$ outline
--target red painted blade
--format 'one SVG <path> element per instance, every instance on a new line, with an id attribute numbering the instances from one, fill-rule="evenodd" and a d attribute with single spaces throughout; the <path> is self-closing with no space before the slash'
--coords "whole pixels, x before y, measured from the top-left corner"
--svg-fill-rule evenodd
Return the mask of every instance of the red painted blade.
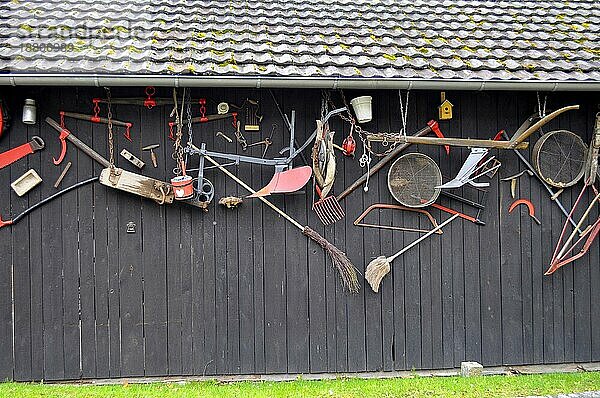
<path id="1" fill-rule="evenodd" d="M 281 172 L 275 173 L 270 182 L 264 187 L 255 193 L 247 196 L 248 198 L 255 197 L 266 196 L 271 194 L 282 193 L 288 193 L 296 191 L 304 187 L 309 180 L 312 174 L 312 168 L 309 166 L 304 166 Z"/>

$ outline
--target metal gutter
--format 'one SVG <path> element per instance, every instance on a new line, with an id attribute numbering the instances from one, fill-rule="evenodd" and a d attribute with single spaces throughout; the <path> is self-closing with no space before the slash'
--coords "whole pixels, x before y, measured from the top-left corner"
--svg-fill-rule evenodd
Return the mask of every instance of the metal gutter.
<path id="1" fill-rule="evenodd" d="M 519 91 L 600 91 L 600 81 L 541 81 L 519 80 L 467 80 L 445 79 L 407 79 L 385 78 L 322 78 L 288 77 L 256 77 L 234 76 L 223 77 L 203 76 L 147 75 L 72 74 L 15 74 L 0 74 L 0 85 L 10 86 L 140 86 L 195 87 L 227 87 L 250 88 L 310 88 L 347 89 L 405 89 L 438 90 L 461 90 L 484 91 L 502 90 Z"/>

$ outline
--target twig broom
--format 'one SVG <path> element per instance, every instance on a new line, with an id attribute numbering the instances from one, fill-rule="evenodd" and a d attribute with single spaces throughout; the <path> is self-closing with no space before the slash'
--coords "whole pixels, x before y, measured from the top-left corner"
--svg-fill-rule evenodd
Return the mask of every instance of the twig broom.
<path id="1" fill-rule="evenodd" d="M 355 267 L 344 253 L 311 228 L 307 226 L 303 226 L 294 219 L 265 198 L 258 196 L 259 199 L 299 229 L 306 236 L 321 246 L 329 256 L 338 272 L 345 288 L 352 293 L 358 293 L 360 287 Z M 232 179 L 251 193 L 257 193 L 251 187 L 246 184 L 236 176 L 213 159 L 209 155 L 204 155 L 205 159 L 207 160 Z"/>
<path id="2" fill-rule="evenodd" d="M 371 261 L 366 268 L 365 278 L 369 283 L 373 291 L 377 294 L 382 278 L 390 272 L 391 266 L 391 262 L 404 253 L 451 222 L 461 215 L 456 214 L 451 217 L 422 236 L 390 257 L 380 256 Z"/>

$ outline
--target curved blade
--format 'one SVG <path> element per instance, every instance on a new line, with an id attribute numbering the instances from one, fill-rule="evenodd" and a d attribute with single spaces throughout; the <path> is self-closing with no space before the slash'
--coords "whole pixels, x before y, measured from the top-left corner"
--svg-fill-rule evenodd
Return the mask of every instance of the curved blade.
<path id="1" fill-rule="evenodd" d="M 253 194 L 247 196 L 248 198 L 264 196 L 279 193 L 287 193 L 296 191 L 304 187 L 309 180 L 312 174 L 312 168 L 309 166 L 304 166 L 281 172 L 276 172 L 268 184 L 264 187 Z"/>

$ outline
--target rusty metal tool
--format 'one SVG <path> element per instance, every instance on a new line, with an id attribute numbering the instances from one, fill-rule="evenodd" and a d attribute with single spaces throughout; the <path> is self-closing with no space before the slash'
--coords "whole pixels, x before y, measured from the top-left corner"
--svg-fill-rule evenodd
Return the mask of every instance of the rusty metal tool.
<path id="1" fill-rule="evenodd" d="M 91 148 L 80 140 L 67 129 L 61 126 L 51 118 L 48 116 L 45 120 L 50 126 L 60 133 L 59 138 L 61 145 L 61 153 L 58 159 L 53 158 L 54 165 L 59 165 L 63 161 L 66 154 L 67 146 L 66 142 L 67 140 L 74 144 L 77 148 L 81 150 L 93 159 L 105 167 L 110 167 L 110 163 Z"/>
<path id="2" fill-rule="evenodd" d="M 142 148 L 142 151 L 149 151 L 150 153 L 152 163 L 154 168 L 157 168 L 158 166 L 157 160 L 157 156 L 153 149 L 160 147 L 160 144 L 151 144 L 153 145 L 149 145 Z"/>
<path id="3" fill-rule="evenodd" d="M 61 121 L 66 117 L 67 117 L 79 120 L 89 121 L 93 123 L 109 124 L 109 119 L 99 116 L 99 111 L 98 103 L 95 103 L 95 109 L 94 107 L 95 115 L 89 115 L 78 113 L 72 112 L 60 111 Z M 132 123 L 111 119 L 112 124 L 118 126 L 125 127 L 126 131 L 123 135 L 127 140 L 132 141 L 130 133 L 131 131 Z"/>
<path id="4" fill-rule="evenodd" d="M 69 161 L 66 166 L 61 173 L 54 184 L 54 188 L 58 188 L 58 187 L 61 183 L 72 165 L 72 163 L 73 162 Z"/>
<path id="5" fill-rule="evenodd" d="M 509 207 L 509 213 L 513 213 L 512 212 L 517 206 L 521 205 L 525 205 L 528 209 L 528 213 L 531 218 L 539 225 L 541 225 L 541 221 L 535 216 L 535 208 L 533 204 L 530 200 L 526 199 L 516 199 Z"/>
<path id="6" fill-rule="evenodd" d="M 577 226 L 577 225 L 564 206 L 560 201 L 557 194 L 536 172 L 534 168 L 528 160 L 524 156 L 522 153 L 515 149 L 514 152 L 521 161 L 530 172 L 534 174 L 549 194 L 552 199 L 556 204 L 564 215 L 566 216 L 568 221 L 575 227 L 576 227 L 579 233 L 583 233 Z M 518 129 L 515 135 L 519 134 L 519 131 L 527 129 L 527 124 L 533 118 L 530 118 L 524 122 L 522 126 Z M 505 131 L 502 138 L 509 139 L 509 137 Z"/>
<path id="7" fill-rule="evenodd" d="M 409 208 L 404 206 L 398 205 L 380 203 L 376 203 L 366 208 L 356 219 L 353 224 L 356 226 L 367 227 L 381 229 L 385 229 L 412 232 L 417 232 L 426 233 L 431 231 L 417 228 L 401 227 L 386 225 L 366 223 L 362 222 L 366 216 L 374 210 L 385 209 L 400 210 L 422 214 L 426 216 L 435 229 L 438 225 L 434 217 L 428 211 L 421 209 Z M 434 232 L 437 234 L 441 234 L 444 232 L 440 229 Z"/>
<path id="8" fill-rule="evenodd" d="M 38 136 L 33 136 L 31 141 L 11 149 L 0 154 L 0 169 L 5 167 L 28 155 L 32 154 L 44 148 L 45 146 L 43 139 Z"/>

